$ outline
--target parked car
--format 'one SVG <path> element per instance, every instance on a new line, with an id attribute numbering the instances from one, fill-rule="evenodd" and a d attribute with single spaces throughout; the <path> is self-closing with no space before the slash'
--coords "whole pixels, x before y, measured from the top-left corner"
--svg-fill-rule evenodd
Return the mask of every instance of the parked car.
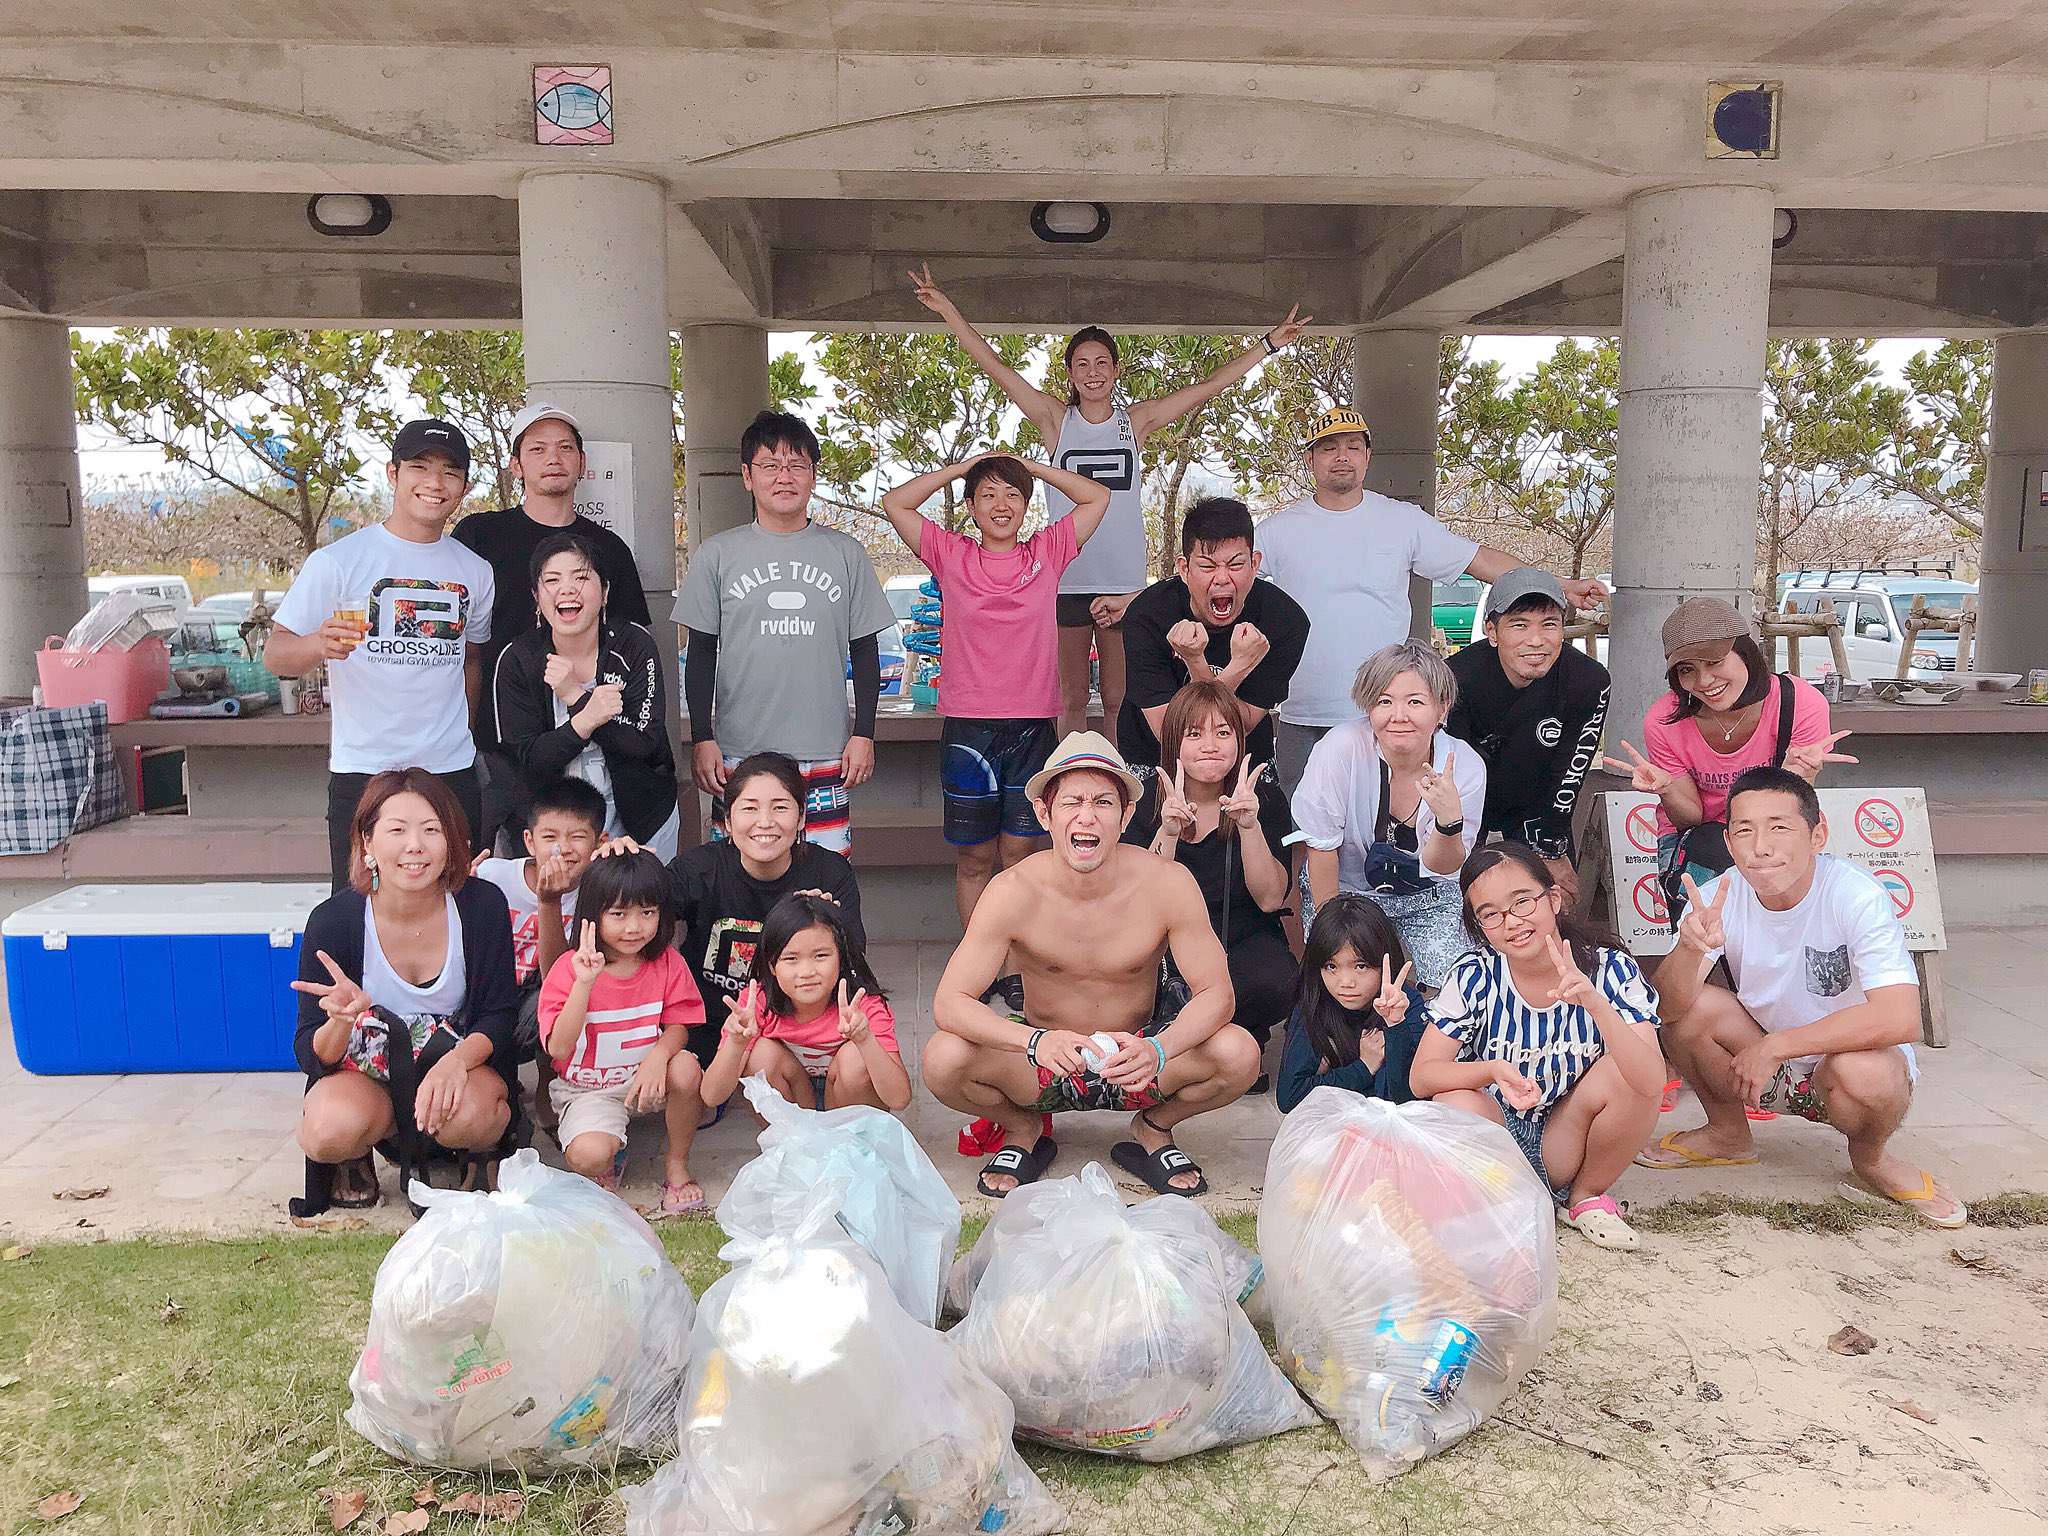
<path id="1" fill-rule="evenodd" d="M 1468 574 L 1449 581 L 1438 581 L 1433 584 L 1432 625 L 1444 634 L 1447 642 L 1454 649 L 1470 643 L 1477 629 L 1478 604 L 1489 585 Z"/>
<path id="2" fill-rule="evenodd" d="M 1976 583 L 1923 574 L 1888 575 L 1866 572 L 1800 572 L 1780 581 L 1780 612 L 1789 599 L 1795 613 L 1816 613 L 1829 602 L 1844 621 L 1844 646 L 1852 679 L 1886 678 L 1896 675 L 1907 619 L 1916 596 L 1923 596 L 1926 609 L 1960 609 L 1964 597 L 1977 593 Z M 1907 675 L 1926 678 L 1956 670 L 1958 635 L 1923 631 L 1915 640 Z M 1834 670 L 1832 650 L 1824 640 L 1801 641 L 1800 674 L 1816 678 Z"/>

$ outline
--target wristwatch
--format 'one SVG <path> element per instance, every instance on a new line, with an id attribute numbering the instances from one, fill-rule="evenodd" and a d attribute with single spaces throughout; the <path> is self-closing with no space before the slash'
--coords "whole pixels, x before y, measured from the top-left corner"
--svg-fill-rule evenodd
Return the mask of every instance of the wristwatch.
<path id="1" fill-rule="evenodd" d="M 1462 817 L 1456 820 L 1448 822 L 1438 822 L 1435 827 L 1436 831 L 1445 835 L 1456 836 L 1461 836 L 1464 829 L 1464 821 Z"/>

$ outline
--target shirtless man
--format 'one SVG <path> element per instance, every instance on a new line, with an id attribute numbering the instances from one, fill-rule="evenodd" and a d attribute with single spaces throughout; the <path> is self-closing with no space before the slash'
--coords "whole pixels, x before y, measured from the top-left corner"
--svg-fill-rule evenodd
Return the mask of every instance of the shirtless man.
<path id="1" fill-rule="evenodd" d="M 1250 1035 L 1230 1022 L 1235 1004 L 1225 958 L 1195 880 L 1184 868 L 1119 841 L 1142 788 L 1110 743 L 1096 732 L 1070 734 L 1027 787 L 1053 843 L 992 879 L 936 989 L 935 1032 L 923 1054 L 923 1081 L 942 1103 L 1001 1125 L 1005 1143 L 983 1170 L 978 1188 L 997 1198 L 1044 1175 L 1058 1152 L 1051 1136 L 1034 1137 L 1041 1113 L 1110 1108 L 1134 1112 L 1132 1139 L 1112 1148 L 1112 1161 L 1159 1192 L 1195 1196 L 1208 1189 L 1202 1170 L 1173 1143 L 1175 1125 L 1242 1097 L 1259 1074 L 1259 1050 Z M 1184 983 L 1161 988 L 1161 958 L 1169 951 Z M 997 981 L 1007 961 L 1018 974 Z"/>

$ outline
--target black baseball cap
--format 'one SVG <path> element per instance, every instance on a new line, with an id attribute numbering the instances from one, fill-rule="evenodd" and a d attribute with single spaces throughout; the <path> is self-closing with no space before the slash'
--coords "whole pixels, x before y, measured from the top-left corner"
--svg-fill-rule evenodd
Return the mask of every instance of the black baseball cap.
<path id="1" fill-rule="evenodd" d="M 437 453 L 446 454 L 467 479 L 471 466 L 471 449 L 465 434 L 453 424 L 435 418 L 423 418 L 408 422 L 400 428 L 392 443 L 391 462 L 395 464 Z"/>

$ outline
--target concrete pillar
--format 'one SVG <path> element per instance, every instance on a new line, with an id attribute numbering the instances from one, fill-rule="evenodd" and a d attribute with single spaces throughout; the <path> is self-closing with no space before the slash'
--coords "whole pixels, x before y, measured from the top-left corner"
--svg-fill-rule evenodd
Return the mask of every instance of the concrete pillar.
<path id="1" fill-rule="evenodd" d="M 586 442 L 625 443 L 632 449 L 633 492 L 630 525 L 618 530 L 633 548 L 652 611 L 665 618 L 676 583 L 671 372 L 667 307 L 666 188 L 656 180 L 634 174 L 579 169 L 531 172 L 520 184 L 519 203 L 524 354 L 529 395 L 561 405 L 578 416 Z"/>
<path id="2" fill-rule="evenodd" d="M 1751 612 L 1761 447 L 1762 396 L 1774 202 L 1767 187 L 1693 186 L 1640 194 L 1627 203 L 1614 546 L 1615 587 L 1607 661 L 1614 678 L 1608 738 L 1639 741 L 1640 720 L 1664 687 L 1660 630 L 1672 607 L 1685 597 L 1714 594 Z"/>
<path id="3" fill-rule="evenodd" d="M 749 522 L 753 515 L 751 496 L 741 482 L 740 438 L 757 413 L 769 404 L 769 343 L 766 328 L 735 324 L 688 325 L 682 330 L 683 386 L 685 401 L 685 503 L 691 549 L 712 534 Z"/>
<path id="4" fill-rule="evenodd" d="M 1980 548 L 1980 610 L 1977 669 L 2021 672 L 2048 667 L 2048 504 L 2043 497 L 2048 475 L 2048 332 L 2003 334 L 1994 344 L 1992 422 Z"/>
<path id="5" fill-rule="evenodd" d="M 0 698 L 27 699 L 38 678 L 34 653 L 49 635 L 63 636 L 87 608 L 81 481 L 77 452 L 69 326 L 61 319 L 0 317 Z"/>
<path id="6" fill-rule="evenodd" d="M 1432 330 L 1377 331 L 1354 330 L 1353 405 L 1364 415 L 1371 430 L 1372 449 L 1365 480 L 1366 488 L 1433 512 L 1436 470 L 1440 335 Z M 1427 641 L 1432 631 L 1433 593 L 1430 579 L 1411 577 L 1411 634 Z"/>

